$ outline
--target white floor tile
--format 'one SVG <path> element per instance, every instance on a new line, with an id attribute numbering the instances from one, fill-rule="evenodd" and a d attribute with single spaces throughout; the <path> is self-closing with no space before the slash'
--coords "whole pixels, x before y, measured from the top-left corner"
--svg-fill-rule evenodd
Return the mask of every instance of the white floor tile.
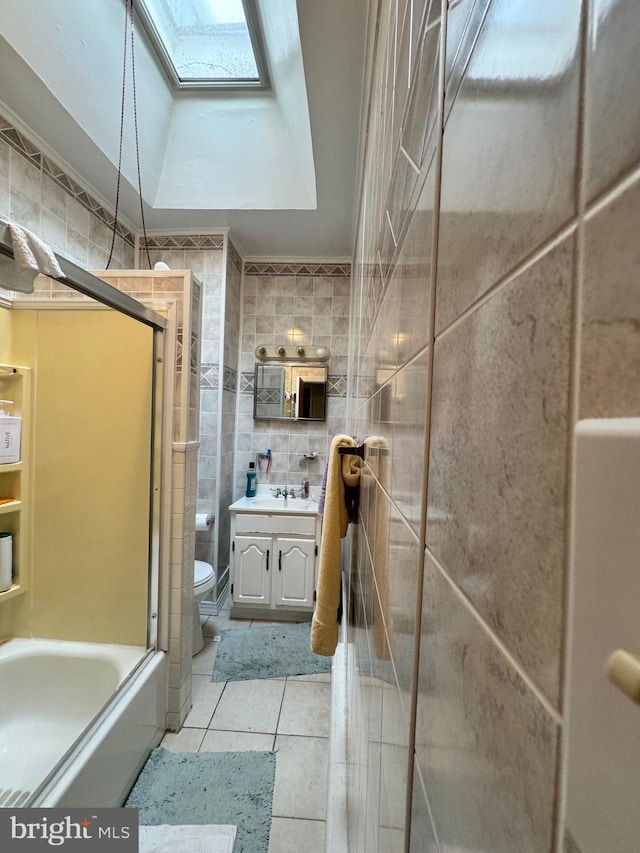
<path id="1" fill-rule="evenodd" d="M 238 628 L 249 628 L 251 624 L 251 620 L 239 619 L 231 619 L 229 610 L 222 610 L 218 616 L 209 616 L 203 629 L 204 637 L 218 636 L 224 630 Z"/>
<path id="2" fill-rule="evenodd" d="M 162 739 L 160 746 L 170 751 L 177 752 L 198 752 L 206 731 L 200 728 L 191 728 L 183 727 L 180 732 L 176 733 L 167 732 Z"/>
<path id="3" fill-rule="evenodd" d="M 276 774 L 273 804 L 273 815 L 279 817 L 287 817 L 324 820 L 326 815 L 328 757 L 329 738 L 304 737 L 279 735 L 276 738 Z"/>
<path id="4" fill-rule="evenodd" d="M 200 752 L 211 751 L 272 751 L 274 744 L 274 735 L 255 732 L 244 732 L 209 729 L 206 733 L 199 750 Z"/>
<path id="5" fill-rule="evenodd" d="M 288 676 L 288 680 L 305 682 L 306 681 L 310 681 L 326 683 L 331 683 L 332 677 L 331 671 L 324 673 L 317 673 L 304 675 Z"/>
<path id="6" fill-rule="evenodd" d="M 192 708 L 185 721 L 185 726 L 192 727 L 207 728 L 224 689 L 224 683 L 211 682 L 210 675 L 192 674 Z"/>
<path id="7" fill-rule="evenodd" d="M 207 675 L 211 678 L 216 654 L 218 646 L 217 642 L 210 638 L 205 638 L 203 649 L 197 655 L 192 658 L 192 674 Z"/>
<path id="8" fill-rule="evenodd" d="M 273 817 L 271 826 L 269 846 L 269 853 L 307 853 L 325 853 L 325 825 L 323 821 Z"/>
<path id="9" fill-rule="evenodd" d="M 210 728 L 239 731 L 252 731 L 268 733 L 275 733 L 286 681 L 271 679 L 228 682 L 210 723 Z"/>
<path id="10" fill-rule="evenodd" d="M 331 685 L 326 683 L 316 682 L 299 682 L 287 680 L 280 718 L 278 725 L 278 734 L 301 735 L 320 737 L 329 737 L 330 719 Z"/>

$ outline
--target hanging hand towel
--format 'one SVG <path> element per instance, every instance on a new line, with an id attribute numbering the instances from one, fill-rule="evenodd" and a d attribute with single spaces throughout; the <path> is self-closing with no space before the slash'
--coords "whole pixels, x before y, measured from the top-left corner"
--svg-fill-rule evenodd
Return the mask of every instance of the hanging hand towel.
<path id="1" fill-rule="evenodd" d="M 340 560 L 341 540 L 346 534 L 349 520 L 345 498 L 345 486 L 356 487 L 360 479 L 361 461 L 358 456 L 350 455 L 341 456 L 337 449 L 342 446 L 356 446 L 355 440 L 345 435 L 338 435 L 333 438 L 329 455 L 326 480 L 326 489 L 318 577 L 317 598 L 311 631 L 311 649 L 316 654 L 330 657 L 334 654 L 338 641 L 338 628 L 337 615 L 340 599 L 341 569 Z"/>
<path id="2" fill-rule="evenodd" d="M 14 255 L 15 266 L 10 267 L 13 272 L 9 273 L 5 266 L 0 286 L 6 289 L 28 293 L 33 292 L 35 275 L 41 274 L 56 278 L 65 278 L 52 248 L 31 231 L 14 223 L 7 223 Z"/>

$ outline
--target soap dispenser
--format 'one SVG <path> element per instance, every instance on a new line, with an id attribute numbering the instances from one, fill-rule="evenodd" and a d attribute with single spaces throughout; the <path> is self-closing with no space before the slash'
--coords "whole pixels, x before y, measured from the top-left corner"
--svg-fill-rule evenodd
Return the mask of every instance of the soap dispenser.
<path id="1" fill-rule="evenodd" d="M 13 405 L 13 401 L 7 400 L 0 400 L 0 464 L 5 464 L 16 463 L 20 461 L 21 425 L 21 418 L 17 416 L 11 416 L 5 407 Z"/>

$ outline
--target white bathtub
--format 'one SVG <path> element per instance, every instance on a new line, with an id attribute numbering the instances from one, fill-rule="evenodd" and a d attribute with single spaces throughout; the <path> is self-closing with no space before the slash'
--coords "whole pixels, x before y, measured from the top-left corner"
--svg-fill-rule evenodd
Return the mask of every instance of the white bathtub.
<path id="1" fill-rule="evenodd" d="M 133 647 L 46 640 L 12 639 L 0 645 L 0 806 L 120 806 L 151 748 L 158 744 L 163 734 L 166 706 L 166 664 L 164 654 Z"/>

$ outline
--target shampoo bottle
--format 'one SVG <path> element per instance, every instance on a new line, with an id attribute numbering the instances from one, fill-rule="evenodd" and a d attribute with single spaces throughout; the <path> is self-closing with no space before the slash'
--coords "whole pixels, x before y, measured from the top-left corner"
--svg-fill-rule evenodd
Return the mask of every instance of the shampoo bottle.
<path id="1" fill-rule="evenodd" d="M 247 472 L 247 480 L 246 491 L 245 496 L 248 498 L 255 497 L 256 493 L 256 481 L 257 473 L 255 469 L 255 465 L 254 461 L 249 463 L 249 468 Z"/>
<path id="2" fill-rule="evenodd" d="M 16 416 L 10 416 L 5 407 L 12 405 L 12 401 L 6 400 L 0 400 L 0 464 L 6 464 L 20 462 L 21 418 Z"/>

